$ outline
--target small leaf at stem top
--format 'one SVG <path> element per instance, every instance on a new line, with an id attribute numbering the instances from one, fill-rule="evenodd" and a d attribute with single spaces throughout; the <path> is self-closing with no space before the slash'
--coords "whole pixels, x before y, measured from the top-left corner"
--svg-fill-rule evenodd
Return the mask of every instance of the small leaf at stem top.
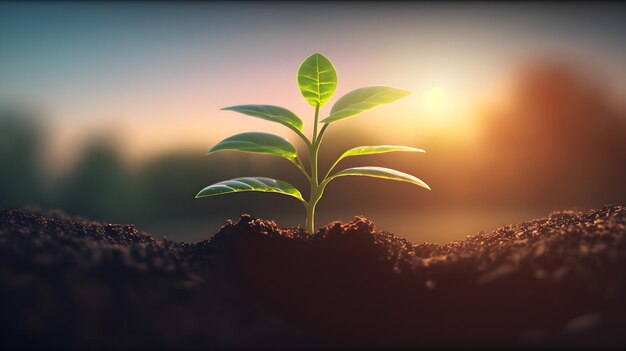
<path id="1" fill-rule="evenodd" d="M 321 107 L 328 102 L 336 90 L 337 84 L 337 77 L 335 69 L 330 61 L 326 57 L 319 53 L 315 53 L 303 61 L 298 71 L 297 78 L 299 88 L 304 98 L 314 107 Z"/>

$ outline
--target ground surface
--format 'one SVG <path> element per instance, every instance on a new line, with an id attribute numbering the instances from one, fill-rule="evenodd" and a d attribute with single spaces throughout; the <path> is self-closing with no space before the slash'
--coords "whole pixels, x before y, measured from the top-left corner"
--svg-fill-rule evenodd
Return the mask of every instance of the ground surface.
<path id="1" fill-rule="evenodd" d="M 332 223 L 310 238 L 299 229 L 281 229 L 273 222 L 242 216 L 238 222 L 228 222 L 211 240 L 190 244 L 156 239 L 130 225 L 109 225 L 56 215 L 43 216 L 16 210 L 0 210 L 0 346 L 81 347 L 231 347 L 444 346 L 626 346 L 626 207 L 615 206 L 585 213 L 560 212 L 515 226 L 508 226 L 445 245 L 412 243 L 376 229 L 366 218 L 357 218 L 348 224 Z"/>

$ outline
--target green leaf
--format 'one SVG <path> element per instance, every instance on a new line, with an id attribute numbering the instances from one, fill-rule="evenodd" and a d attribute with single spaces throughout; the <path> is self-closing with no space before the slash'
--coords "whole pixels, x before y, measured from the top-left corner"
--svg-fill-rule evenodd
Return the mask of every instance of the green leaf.
<path id="1" fill-rule="evenodd" d="M 239 105 L 223 108 L 221 110 L 226 110 L 233 111 L 282 124 L 292 129 L 302 131 L 303 127 L 303 122 L 299 117 L 292 112 L 282 107 L 270 105 Z"/>
<path id="2" fill-rule="evenodd" d="M 372 86 L 354 90 L 341 97 L 333 106 L 329 116 L 321 121 L 323 123 L 329 123 L 357 115 L 365 111 L 380 105 L 393 102 L 397 100 L 412 94 L 410 91 L 393 87 L 383 86 Z"/>
<path id="3" fill-rule="evenodd" d="M 365 167 L 357 167 L 345 169 L 336 173 L 326 180 L 326 183 L 335 178 L 345 176 L 364 176 L 387 179 L 408 182 L 425 188 L 431 190 L 427 184 L 418 178 L 406 173 L 391 169 L 380 167 L 369 166 Z"/>
<path id="4" fill-rule="evenodd" d="M 298 71 L 297 79 L 299 88 L 305 99 L 314 107 L 321 107 L 330 100 L 337 87 L 337 77 L 336 72 L 332 64 L 326 57 L 319 53 L 315 53 L 304 60 Z"/>
<path id="5" fill-rule="evenodd" d="M 406 146 L 396 145 L 379 145 L 377 146 L 361 146 L 350 149 L 345 152 L 338 158 L 337 162 L 342 159 L 347 157 L 372 154 L 376 154 L 394 152 L 419 152 L 424 153 L 425 151 L 421 149 Z"/>
<path id="6" fill-rule="evenodd" d="M 304 202 L 304 200 L 301 194 L 295 187 L 288 183 L 283 181 L 264 177 L 243 177 L 219 182 L 206 187 L 199 192 L 195 197 L 198 198 L 213 196 L 231 193 L 255 191 L 256 192 L 267 192 L 278 193 L 294 197 Z"/>
<path id="7" fill-rule="evenodd" d="M 273 134 L 256 132 L 249 132 L 247 133 L 241 133 L 230 137 L 223 140 L 209 150 L 208 155 L 215 152 L 225 150 L 245 152 L 268 154 L 279 156 L 294 162 L 297 158 L 297 152 L 294 146 L 287 140 L 279 136 Z"/>
<path id="8" fill-rule="evenodd" d="M 364 155 L 385 153 L 394 152 L 419 152 L 424 153 L 425 151 L 421 149 L 411 147 L 396 145 L 380 145 L 376 146 L 361 146 L 350 149 L 344 152 L 334 163 L 330 168 L 327 173 L 325 179 L 338 163 L 343 159 L 347 157 Z"/>

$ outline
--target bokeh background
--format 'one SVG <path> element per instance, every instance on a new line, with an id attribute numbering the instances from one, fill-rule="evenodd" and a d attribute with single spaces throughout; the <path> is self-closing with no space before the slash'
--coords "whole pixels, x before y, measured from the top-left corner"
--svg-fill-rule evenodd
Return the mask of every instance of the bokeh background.
<path id="1" fill-rule="evenodd" d="M 366 85 L 390 85 L 413 90 L 415 95 L 330 126 L 320 153 L 323 170 L 347 147 L 376 144 L 401 144 L 427 149 L 427 154 L 393 154 L 366 156 L 342 162 L 342 166 L 375 165 L 390 167 L 414 174 L 432 186 L 431 193 L 410 184 L 358 177 L 339 179 L 330 184 L 318 208 L 317 225 L 364 214 L 381 228 L 415 241 L 447 242 L 506 224 L 521 222 L 558 209 L 585 209 L 626 202 L 626 5 L 617 2 L 569 3 L 375 3 L 199 2 L 75 3 L 1 2 L 0 7 L 0 207 L 61 210 L 69 214 L 108 222 L 133 223 L 159 237 L 193 241 L 209 238 L 228 219 L 244 213 L 275 220 L 284 227 L 304 224 L 304 209 L 296 200 L 279 195 L 250 193 L 198 200 L 193 196 L 208 183 L 241 176 L 270 176 L 291 182 L 307 191 L 303 177 L 285 160 L 268 156 L 224 152 L 206 157 L 205 152 L 218 141 L 240 131 L 273 132 L 299 143 L 290 130 L 277 124 L 218 109 L 247 102 L 288 107 L 304 120 L 309 134 L 314 112 L 297 91 L 296 72 L 303 58 L 320 51 L 334 63 L 339 79 L 336 95 L 322 111 L 322 117 L 342 94 Z"/>

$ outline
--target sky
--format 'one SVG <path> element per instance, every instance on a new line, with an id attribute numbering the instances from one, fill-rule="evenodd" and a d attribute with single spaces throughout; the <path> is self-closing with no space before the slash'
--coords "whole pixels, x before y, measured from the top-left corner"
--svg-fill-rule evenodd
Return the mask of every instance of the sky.
<path id="1" fill-rule="evenodd" d="M 281 126 L 218 109 L 227 106 L 252 103 L 280 105 L 299 114 L 311 132 L 312 110 L 298 92 L 295 76 L 299 65 L 311 53 L 321 52 L 334 63 L 339 79 L 337 91 L 326 110 L 343 94 L 365 85 L 391 85 L 415 91 L 415 95 L 354 120 L 344 122 L 337 128 L 389 132 L 400 141 L 408 142 L 429 135 L 461 138 L 471 134 L 471 113 L 479 98 L 498 87 L 499 81 L 519 63 L 536 58 L 555 56 L 582 63 L 592 74 L 601 76 L 620 97 L 626 97 L 626 5 L 618 3 L 517 2 L 513 3 L 348 2 L 344 3 L 234 2 L 140 2 L 126 3 L 104 2 L 1 2 L 0 7 L 0 108 L 25 106 L 41 112 L 41 117 L 52 129 L 49 160 L 55 164 L 67 164 L 81 144 L 93 137 L 92 133 L 113 133 L 132 160 L 173 148 L 209 148 L 214 143 L 234 133 L 258 130 L 277 133 L 295 142 L 296 138 Z"/>

